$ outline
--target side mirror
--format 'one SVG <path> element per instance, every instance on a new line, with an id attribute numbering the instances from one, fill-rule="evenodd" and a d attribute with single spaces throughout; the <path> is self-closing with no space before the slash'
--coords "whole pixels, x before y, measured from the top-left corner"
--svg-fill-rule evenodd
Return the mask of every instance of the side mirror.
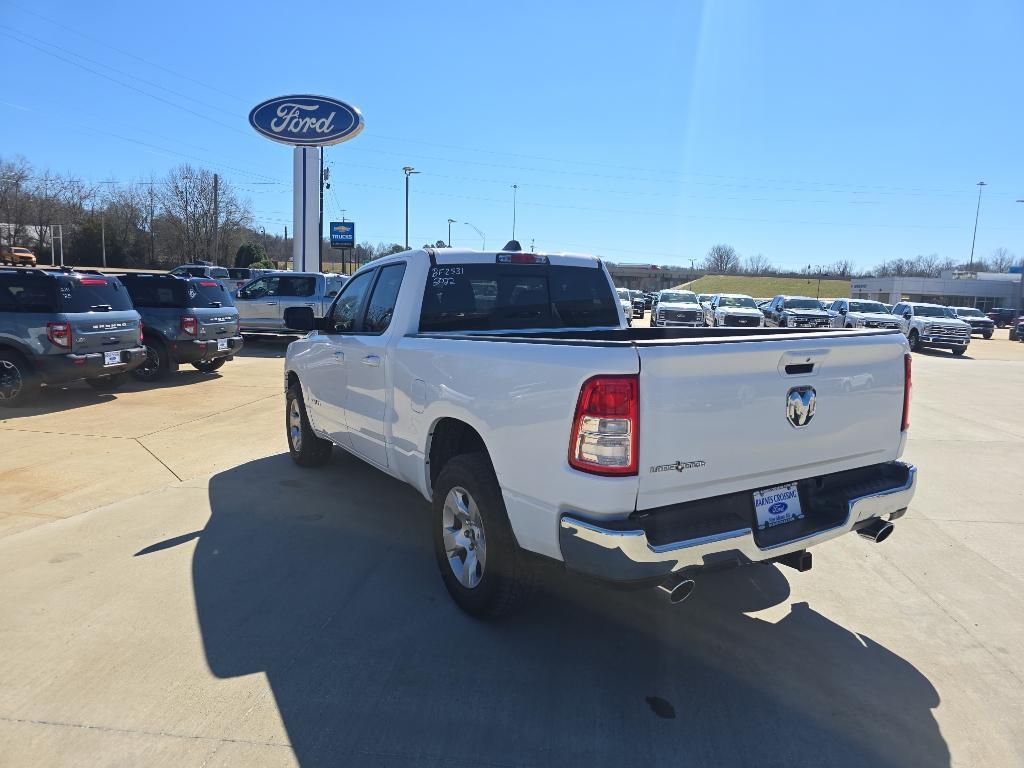
<path id="1" fill-rule="evenodd" d="M 842 315 L 846 315 L 847 313 L 847 309 L 843 308 L 838 309 L 838 313 Z"/>
<path id="2" fill-rule="evenodd" d="M 325 295 L 326 298 L 332 298 L 336 296 L 338 292 L 337 290 L 330 290 L 332 291 L 328 291 Z"/>
<path id="3" fill-rule="evenodd" d="M 913 319 L 912 318 L 912 314 L 909 310 L 903 313 L 903 315 L 904 319 L 909 320 Z"/>
<path id="4" fill-rule="evenodd" d="M 284 324 L 288 329 L 297 331 L 306 332 L 312 331 L 318 329 L 318 324 L 313 312 L 312 308 L 304 306 L 299 307 L 289 307 L 284 310 Z"/>

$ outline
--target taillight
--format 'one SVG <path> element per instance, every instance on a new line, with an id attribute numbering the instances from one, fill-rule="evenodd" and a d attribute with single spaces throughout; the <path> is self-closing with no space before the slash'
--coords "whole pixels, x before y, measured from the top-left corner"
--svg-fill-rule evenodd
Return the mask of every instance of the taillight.
<path id="1" fill-rule="evenodd" d="M 638 375 L 601 375 L 587 380 L 582 386 L 575 413 L 569 449 L 569 463 L 573 468 L 594 474 L 619 476 L 638 474 Z"/>
<path id="2" fill-rule="evenodd" d="M 192 336 L 197 336 L 198 322 L 196 317 L 192 316 L 183 316 L 180 320 L 180 326 L 182 331 L 186 334 Z"/>
<path id="3" fill-rule="evenodd" d="M 140 320 L 139 325 L 138 343 L 141 345 L 144 341 L 144 324 L 142 320 Z"/>
<path id="4" fill-rule="evenodd" d="M 203 280 L 199 282 L 199 286 L 208 287 L 217 287 L 220 285 L 218 282 L 211 280 Z"/>
<path id="5" fill-rule="evenodd" d="M 79 281 L 80 285 L 87 285 L 91 286 L 108 285 L 107 280 L 100 278 L 83 277 Z"/>
<path id="6" fill-rule="evenodd" d="M 64 349 L 71 350 L 71 333 L 70 324 L 66 322 L 47 322 L 47 337 L 51 343 Z"/>
<path id="7" fill-rule="evenodd" d="M 904 360 L 904 388 L 901 431 L 907 431 L 910 425 L 909 420 L 909 414 L 911 398 L 912 382 L 912 355 L 906 354 Z"/>
<path id="8" fill-rule="evenodd" d="M 548 264 L 549 260 L 547 256 L 539 255 L 531 253 L 501 253 L 496 256 L 496 263 L 527 264 Z"/>

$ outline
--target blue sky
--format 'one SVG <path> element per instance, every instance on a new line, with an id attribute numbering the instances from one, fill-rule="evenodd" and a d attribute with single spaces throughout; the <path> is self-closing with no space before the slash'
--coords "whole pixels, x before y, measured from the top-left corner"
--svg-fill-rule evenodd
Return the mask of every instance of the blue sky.
<path id="1" fill-rule="evenodd" d="M 0 78 L 0 156 L 22 154 L 34 163 L 94 180 L 148 178 L 184 161 L 221 171 L 251 201 L 258 223 L 278 233 L 291 221 L 291 150 L 257 136 L 247 124 L 248 109 L 266 98 L 291 93 L 324 93 L 360 107 L 367 127 L 355 140 L 327 150 L 333 177 L 324 218 L 332 220 L 345 208 L 360 241 L 403 241 L 403 165 L 414 165 L 411 242 L 447 239 L 447 218 L 471 222 L 486 233 L 488 247 L 501 246 L 512 233 L 512 184 L 519 184 L 517 238 L 542 250 L 591 251 L 618 261 L 687 264 L 719 241 L 793 268 L 847 258 L 864 267 L 892 257 L 930 253 L 966 259 L 970 250 L 977 180 L 986 180 L 976 252 L 985 256 L 998 246 L 1024 252 L 1024 195 L 1022 67 L 1019 56 L 1024 10 L 1021 2 L 698 2 L 328 3 L 300 12 L 272 2 L 102 3 L 0 0 L 0 26 L 5 52 Z M 460 223 L 452 229 L 455 246 L 479 247 L 480 237 Z"/>

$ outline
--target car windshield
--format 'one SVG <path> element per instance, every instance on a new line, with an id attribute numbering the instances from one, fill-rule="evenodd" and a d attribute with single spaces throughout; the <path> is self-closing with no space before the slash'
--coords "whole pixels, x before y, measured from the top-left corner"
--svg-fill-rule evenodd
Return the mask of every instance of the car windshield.
<path id="1" fill-rule="evenodd" d="M 947 312 L 947 308 L 936 306 L 919 305 L 914 307 L 913 311 L 915 316 L 924 317 L 946 317 L 950 316 Z"/>
<path id="2" fill-rule="evenodd" d="M 719 298 L 718 305 L 720 307 L 731 308 L 749 308 L 756 309 L 756 306 L 752 298 L 748 297 L 742 297 L 724 296 Z"/>
<path id="3" fill-rule="evenodd" d="M 888 313 L 884 306 L 879 302 L 863 301 L 849 301 L 849 312 L 876 313 L 886 314 Z"/>
<path id="4" fill-rule="evenodd" d="M 439 265 L 431 267 L 426 283 L 419 327 L 421 332 L 509 330 L 534 328 L 587 327 L 619 327 L 619 310 L 603 270 L 585 266 L 485 264 Z"/>
<path id="5" fill-rule="evenodd" d="M 956 309 L 956 313 L 958 316 L 981 317 L 986 317 L 979 309 L 973 308 L 962 307 Z"/>
<path id="6" fill-rule="evenodd" d="M 662 292 L 659 299 L 659 303 L 697 303 L 697 295 L 691 292 Z"/>
<path id="7" fill-rule="evenodd" d="M 818 300 L 809 298 L 790 298 L 785 300 L 784 307 L 788 309 L 820 310 L 821 308 Z"/>
<path id="8" fill-rule="evenodd" d="M 630 300 L 630 295 L 628 290 L 620 288 L 616 291 L 620 299 Z"/>

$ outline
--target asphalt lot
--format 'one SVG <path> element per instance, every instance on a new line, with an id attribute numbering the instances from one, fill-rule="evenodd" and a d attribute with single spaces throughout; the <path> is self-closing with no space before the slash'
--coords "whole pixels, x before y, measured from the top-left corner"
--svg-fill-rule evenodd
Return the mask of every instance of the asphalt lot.
<path id="1" fill-rule="evenodd" d="M 168 385 L 101 394 L 81 384 L 45 392 L 37 407 L 0 413 L 0 760 L 2 766 L 540 766 L 611 765 L 1016 766 L 1024 764 L 1024 470 L 1024 345 L 1008 343 L 1004 329 L 992 341 L 974 340 L 963 359 L 942 351 L 915 355 L 912 431 L 906 458 L 921 468 L 918 497 L 890 539 L 877 547 L 851 535 L 818 548 L 809 574 L 763 565 L 702 578 L 689 601 L 669 609 L 651 593 L 611 592 L 571 576 L 552 580 L 528 611 L 500 624 L 480 624 L 459 613 L 445 594 L 432 557 L 426 502 L 410 489 L 339 452 L 323 471 L 293 467 L 284 440 L 280 342 L 256 342 L 215 375 L 183 369 Z"/>

